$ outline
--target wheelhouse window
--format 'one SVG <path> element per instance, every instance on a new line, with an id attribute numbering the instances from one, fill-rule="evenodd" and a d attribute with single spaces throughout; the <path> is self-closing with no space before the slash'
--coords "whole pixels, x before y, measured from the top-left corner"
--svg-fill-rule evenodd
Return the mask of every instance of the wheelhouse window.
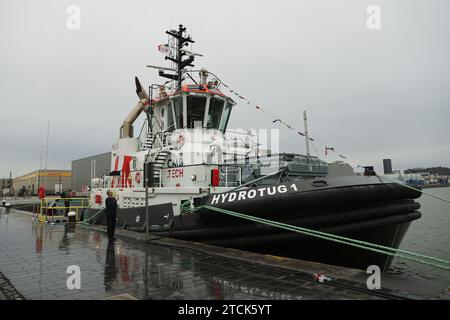
<path id="1" fill-rule="evenodd" d="M 167 121 L 167 127 L 166 131 L 171 132 L 175 130 L 174 114 L 173 113 L 172 104 L 169 104 L 167 107 L 168 112 L 167 113 L 168 118 Z"/>
<path id="2" fill-rule="evenodd" d="M 183 98 L 180 96 L 179 96 L 174 99 L 173 98 L 173 103 L 175 115 L 176 124 L 176 128 L 179 129 L 183 128 Z"/>
<path id="3" fill-rule="evenodd" d="M 200 96 L 190 95 L 188 96 L 187 97 L 187 127 L 190 128 L 194 128 L 195 123 L 199 121 L 203 123 L 204 116 L 206 105 L 207 100 L 206 97 Z"/>
<path id="4" fill-rule="evenodd" d="M 233 105 L 229 102 L 228 102 L 222 113 L 220 120 L 219 129 L 220 130 L 224 132 L 226 131 L 231 112 Z"/>
<path id="5" fill-rule="evenodd" d="M 166 123 L 165 120 L 165 107 L 162 107 L 160 111 L 160 128 L 163 132 L 166 129 L 165 124 Z"/>
<path id="6" fill-rule="evenodd" d="M 225 101 L 221 99 L 217 98 L 213 98 L 210 100 L 209 113 L 208 111 L 207 123 L 206 127 L 208 128 L 219 129 L 219 127 L 225 103 Z"/>

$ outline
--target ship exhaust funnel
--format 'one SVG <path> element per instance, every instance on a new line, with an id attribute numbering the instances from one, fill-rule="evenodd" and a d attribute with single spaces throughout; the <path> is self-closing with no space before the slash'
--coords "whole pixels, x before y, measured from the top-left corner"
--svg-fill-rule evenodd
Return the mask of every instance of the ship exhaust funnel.
<path id="1" fill-rule="evenodd" d="M 137 77 L 135 77 L 136 92 L 140 100 L 124 120 L 122 125 L 120 129 L 120 138 L 133 138 L 133 124 L 148 104 L 149 98 L 147 93 L 140 83 Z"/>

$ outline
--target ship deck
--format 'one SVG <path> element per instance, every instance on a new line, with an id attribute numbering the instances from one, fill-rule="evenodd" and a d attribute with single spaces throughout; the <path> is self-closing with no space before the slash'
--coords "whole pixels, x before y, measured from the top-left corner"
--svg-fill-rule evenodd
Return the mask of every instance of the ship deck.
<path id="1" fill-rule="evenodd" d="M 447 281 L 402 278 L 391 274 L 382 275 L 382 289 L 373 291 L 367 289 L 366 282 L 368 276 L 364 271 L 298 260 L 258 254 L 166 238 L 151 237 L 146 243 L 144 234 L 118 229 L 116 233 L 117 241 L 108 244 L 105 227 L 78 225 L 71 227 L 65 224 L 47 225 L 32 221 L 30 213 L 16 209 L 0 208 L 0 299 L 63 300 L 74 299 L 225 299 L 306 300 L 315 299 L 450 299 Z M 66 282 L 69 276 L 67 268 L 74 265 L 80 267 L 81 289 L 68 290 Z M 313 279 L 313 273 L 322 273 L 331 278 L 331 282 L 320 283 Z"/>

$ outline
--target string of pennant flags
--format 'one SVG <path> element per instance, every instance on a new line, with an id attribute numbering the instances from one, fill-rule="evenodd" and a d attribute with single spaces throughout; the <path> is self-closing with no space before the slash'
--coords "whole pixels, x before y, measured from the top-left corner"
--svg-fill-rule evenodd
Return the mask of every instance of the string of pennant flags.
<path id="1" fill-rule="evenodd" d="M 299 130 L 292 126 L 287 122 L 280 118 L 276 117 L 270 112 L 259 105 L 254 103 L 226 84 L 222 82 L 221 84 L 232 94 L 241 100 L 244 101 L 247 106 L 254 106 L 256 110 L 264 113 L 275 118 L 272 122 L 273 124 L 277 124 L 277 123 L 282 125 L 286 128 L 297 133 L 299 135 L 306 138 L 306 134 L 303 131 Z M 324 153 L 326 157 L 331 152 L 335 153 L 335 147 L 324 146 Z M 348 161 L 348 157 L 339 153 L 337 156 L 346 161 Z M 310 137 L 309 138 L 310 141 L 313 142 L 316 140 Z M 317 151 L 313 145 L 313 146 L 317 154 Z"/>
<path id="2" fill-rule="evenodd" d="M 270 115 L 272 114 L 260 106 L 254 103 L 237 92 L 231 88 L 226 84 L 222 82 L 222 85 L 228 89 L 230 93 L 234 94 L 236 97 L 244 101 L 245 101 L 248 106 L 253 105 L 256 109 L 257 110 Z M 301 131 L 296 129 L 289 124 L 285 121 L 279 118 L 277 118 L 272 121 L 273 123 L 274 124 L 279 123 L 286 127 L 288 129 L 294 131 L 298 134 L 302 136 L 306 136 L 304 132 Z M 314 141 L 314 139 L 310 137 L 310 141 Z"/>

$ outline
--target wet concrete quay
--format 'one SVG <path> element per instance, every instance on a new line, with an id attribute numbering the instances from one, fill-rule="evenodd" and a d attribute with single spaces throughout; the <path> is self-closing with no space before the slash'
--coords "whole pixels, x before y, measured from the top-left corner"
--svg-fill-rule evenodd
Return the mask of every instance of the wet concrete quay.
<path id="1" fill-rule="evenodd" d="M 209 299 L 232 299 L 236 300 L 257 299 L 281 300 L 336 299 L 379 299 L 402 298 L 422 299 L 437 298 L 442 289 L 438 288 L 432 297 L 400 290 L 385 289 L 379 294 L 365 290 L 365 274 L 361 271 L 256 254 L 169 239 L 154 238 L 148 244 L 143 241 L 144 235 L 124 230 L 117 230 L 117 242 L 108 242 L 104 227 L 60 224 L 51 225 L 34 222 L 29 214 L 13 209 L 0 208 L 0 291 L 6 299 L 56 300 L 81 299 Z M 67 267 L 76 265 L 80 268 L 81 288 L 72 290 L 67 288 L 67 279 L 72 275 L 67 272 Z M 336 285 L 320 284 L 311 277 L 314 271 L 324 273 L 339 280 Z"/>

